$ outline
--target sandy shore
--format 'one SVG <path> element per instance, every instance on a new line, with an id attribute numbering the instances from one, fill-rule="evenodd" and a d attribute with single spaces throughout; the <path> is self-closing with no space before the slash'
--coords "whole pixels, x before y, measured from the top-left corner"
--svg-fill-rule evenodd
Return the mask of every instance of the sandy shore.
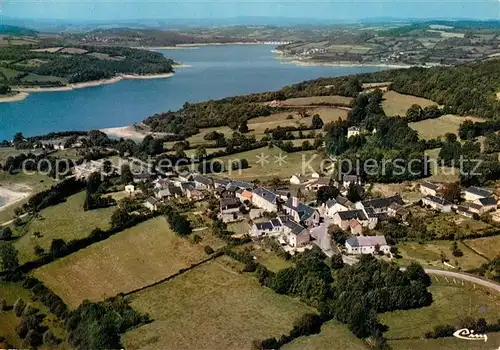
<path id="1" fill-rule="evenodd" d="M 0 204 L 0 212 L 9 206 L 10 206 L 26 198 L 30 195 L 30 192 L 21 192 L 12 190 L 2 186 L 0 186 L 0 198 L 2 198 L 2 202 L 3 204 L 4 205 Z"/>
<path id="2" fill-rule="evenodd" d="M 165 74 L 145 75 L 121 74 L 113 78 L 87 82 L 72 84 L 60 87 L 49 87 L 45 88 L 39 87 L 30 88 L 14 87 L 15 90 L 19 91 L 19 93 L 15 95 L 6 97 L 0 97 L 0 102 L 12 102 L 19 101 L 23 100 L 29 96 L 29 93 L 50 92 L 72 91 L 72 90 L 85 88 L 94 87 L 116 83 L 125 79 L 162 79 L 174 77 L 175 73 L 163 73 Z"/>
<path id="3" fill-rule="evenodd" d="M 294 64 L 298 66 L 321 66 L 344 67 L 374 67 L 397 68 L 410 68 L 414 66 L 402 64 L 393 64 L 371 63 L 357 63 L 341 61 L 335 62 L 326 62 L 306 61 L 294 59 L 279 58 L 283 64 Z"/>
<path id="4" fill-rule="evenodd" d="M 121 138 L 138 140 L 142 140 L 148 133 L 144 131 L 138 130 L 132 125 L 133 126 L 128 126 L 109 128 L 101 129 L 99 130 L 110 136 Z"/>
<path id="5" fill-rule="evenodd" d="M 14 95 L 4 96 L 0 96 L 0 103 L 13 102 L 21 101 L 25 99 L 29 96 L 29 94 L 25 92 L 19 92 Z"/>

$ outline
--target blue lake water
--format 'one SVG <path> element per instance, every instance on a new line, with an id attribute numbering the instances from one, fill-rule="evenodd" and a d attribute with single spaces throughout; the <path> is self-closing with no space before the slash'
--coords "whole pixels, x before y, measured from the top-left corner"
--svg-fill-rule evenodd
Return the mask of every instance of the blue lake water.
<path id="1" fill-rule="evenodd" d="M 188 68 L 178 68 L 174 77 L 167 79 L 135 80 L 124 80 L 114 84 L 63 92 L 32 93 L 26 100 L 13 103 L 0 103 L 0 140 L 11 139 L 15 132 L 21 131 L 28 136 L 41 134 L 54 131 L 83 130 L 128 125 L 142 120 L 148 116 L 162 111 L 179 109 L 185 102 L 193 102 L 236 95 L 276 90 L 286 85 L 323 76 L 336 76 L 381 70 L 379 67 L 307 67 L 283 63 L 276 59 L 271 45 L 232 45 L 228 46 L 204 46 L 196 49 L 174 50 L 161 50 L 165 55 L 192 67 Z"/>

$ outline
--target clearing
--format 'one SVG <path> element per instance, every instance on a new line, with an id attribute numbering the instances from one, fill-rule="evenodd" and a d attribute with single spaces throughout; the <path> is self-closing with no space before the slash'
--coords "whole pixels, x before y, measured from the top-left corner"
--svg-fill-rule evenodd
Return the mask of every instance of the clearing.
<path id="1" fill-rule="evenodd" d="M 59 238 L 63 239 L 67 242 L 73 239 L 80 239 L 88 236 L 94 228 L 108 229 L 111 216 L 116 208 L 114 207 L 84 211 L 83 207 L 86 195 L 85 190 L 79 193 L 67 198 L 65 202 L 45 209 L 40 212 L 38 217 L 30 222 L 24 235 L 15 242 L 15 246 L 19 252 L 19 259 L 21 263 L 36 259 L 34 252 L 34 247 L 38 245 L 46 251 L 50 250 L 50 246 L 53 239 Z M 40 232 L 40 237 L 34 237 L 34 232 Z"/>
<path id="2" fill-rule="evenodd" d="M 387 116 L 394 116 L 398 115 L 404 117 L 408 109 L 414 104 L 420 105 L 422 108 L 433 105 L 437 105 L 437 103 L 427 99 L 414 96 L 401 94 L 394 91 L 389 91 L 384 94 L 384 100 L 382 106 Z"/>
<path id="3" fill-rule="evenodd" d="M 163 217 L 159 217 L 147 221 L 117 234 L 104 241 L 94 244 L 89 247 L 58 260 L 35 271 L 35 276 L 41 280 L 71 307 L 77 307 L 85 298 L 94 301 L 101 300 L 122 292 L 127 292 L 153 283 L 168 277 L 206 258 L 203 247 L 209 245 L 215 249 L 223 245 L 208 232 L 197 232 L 202 238 L 201 244 L 191 244 L 188 239 L 177 236 L 171 229 Z"/>
<path id="4" fill-rule="evenodd" d="M 414 123 L 409 123 L 410 127 L 415 130 L 419 133 L 420 138 L 425 139 L 434 139 L 438 137 L 443 136 L 447 133 L 453 133 L 458 136 L 459 127 L 463 122 L 467 120 L 471 120 L 474 122 L 479 122 L 484 121 L 484 119 L 470 116 L 465 117 L 454 115 L 444 115 L 439 118 L 433 119 L 429 119 L 421 121 Z"/>
<path id="5" fill-rule="evenodd" d="M 477 287 L 470 283 L 459 280 L 448 279 L 448 283 L 443 276 L 432 276 L 432 284 L 429 289 L 433 296 L 433 302 L 430 306 L 412 310 L 401 310 L 385 313 L 380 315 L 381 322 L 389 326 L 389 330 L 384 334 L 387 339 L 399 339 L 422 338 L 425 332 L 430 331 L 437 325 L 453 324 L 457 325 L 461 318 L 468 316 L 476 318 L 485 318 L 488 323 L 496 322 L 500 316 L 500 296 L 494 294 L 487 290 Z"/>
<path id="6" fill-rule="evenodd" d="M 237 273 L 226 267 L 218 259 L 194 269 L 165 283 L 130 296 L 131 304 L 137 311 L 149 313 L 155 321 L 151 323 L 128 332 L 123 337 L 124 348 L 177 349 L 248 349 L 253 341 L 279 336 L 290 331 L 295 320 L 304 314 L 315 310 L 289 297 L 276 294 L 271 290 L 260 286 L 254 277 Z"/>
<path id="7" fill-rule="evenodd" d="M 425 151 L 425 153 L 429 159 L 430 165 L 429 163 L 429 168 L 431 172 L 432 176 L 424 180 L 434 182 L 439 182 L 437 183 L 444 182 L 444 183 L 451 182 L 455 182 L 459 180 L 459 172 L 457 168 L 442 166 L 438 163 L 439 153 L 442 148 L 436 148 L 438 149 L 433 149 Z"/>

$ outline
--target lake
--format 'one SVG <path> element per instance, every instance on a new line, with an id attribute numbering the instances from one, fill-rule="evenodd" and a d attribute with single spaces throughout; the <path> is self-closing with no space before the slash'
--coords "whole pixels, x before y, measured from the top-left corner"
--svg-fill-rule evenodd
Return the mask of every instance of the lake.
<path id="1" fill-rule="evenodd" d="M 276 59 L 271 45 L 228 45 L 226 46 L 204 46 L 194 49 L 160 50 L 163 54 L 192 67 L 186 68 L 177 68 L 175 77 L 167 79 L 124 80 L 114 84 L 62 92 L 53 92 L 33 93 L 25 100 L 12 103 L 0 103 L 0 140 L 11 139 L 16 132 L 21 131 L 27 136 L 38 135 L 54 131 L 77 130 L 86 130 L 127 125 L 141 121 L 152 114 L 180 108 L 185 102 L 193 102 L 236 95 L 277 90 L 286 85 L 323 76 L 337 76 L 382 70 L 380 67 L 325 67 L 299 66 L 282 62 Z"/>

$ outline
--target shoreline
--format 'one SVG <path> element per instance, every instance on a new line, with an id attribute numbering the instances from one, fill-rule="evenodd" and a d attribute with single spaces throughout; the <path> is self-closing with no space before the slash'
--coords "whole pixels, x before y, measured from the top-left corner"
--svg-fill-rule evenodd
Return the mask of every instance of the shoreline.
<path id="1" fill-rule="evenodd" d="M 120 138 L 136 140 L 141 140 L 145 137 L 149 135 L 155 137 L 159 136 L 159 137 L 167 135 L 167 133 L 153 132 L 145 130 L 141 130 L 141 125 L 146 128 L 148 127 L 141 123 L 135 123 L 135 124 L 124 126 L 106 128 L 98 129 L 102 132 L 109 136 Z"/>
<path id="2" fill-rule="evenodd" d="M 211 43 L 207 43 L 179 44 L 175 46 L 147 46 L 133 47 L 131 48 L 150 50 L 176 50 L 174 49 L 183 50 L 192 50 L 200 48 L 198 47 L 211 46 L 218 46 L 241 45 L 266 45 L 265 43 L 259 42 L 236 42 L 224 43 L 215 42 Z"/>
<path id="3" fill-rule="evenodd" d="M 26 92 L 19 92 L 21 91 L 17 92 L 13 95 L 5 96 L 0 96 L 0 103 L 4 103 L 15 102 L 21 101 L 27 98 L 30 95 Z"/>
<path id="4" fill-rule="evenodd" d="M 128 79 L 144 80 L 153 79 L 164 79 L 173 77 L 176 73 L 162 73 L 164 74 L 143 75 L 125 74 L 121 74 L 109 79 L 105 79 L 80 83 L 71 84 L 59 87 L 36 87 L 30 88 L 14 87 L 15 91 L 19 92 L 15 95 L 4 97 L 0 97 L 0 103 L 5 102 L 17 102 L 26 99 L 30 93 L 53 92 L 72 91 L 78 89 L 94 87 L 112 84 Z M 185 68 L 183 66 L 177 68 Z"/>
<path id="5" fill-rule="evenodd" d="M 358 63 L 345 61 L 331 62 L 307 61 L 294 58 L 277 57 L 277 59 L 281 61 L 282 64 L 293 64 L 297 66 L 310 67 L 364 67 L 373 67 L 398 68 L 402 68 L 407 69 L 415 66 L 404 64 L 398 64 L 372 63 Z"/>

